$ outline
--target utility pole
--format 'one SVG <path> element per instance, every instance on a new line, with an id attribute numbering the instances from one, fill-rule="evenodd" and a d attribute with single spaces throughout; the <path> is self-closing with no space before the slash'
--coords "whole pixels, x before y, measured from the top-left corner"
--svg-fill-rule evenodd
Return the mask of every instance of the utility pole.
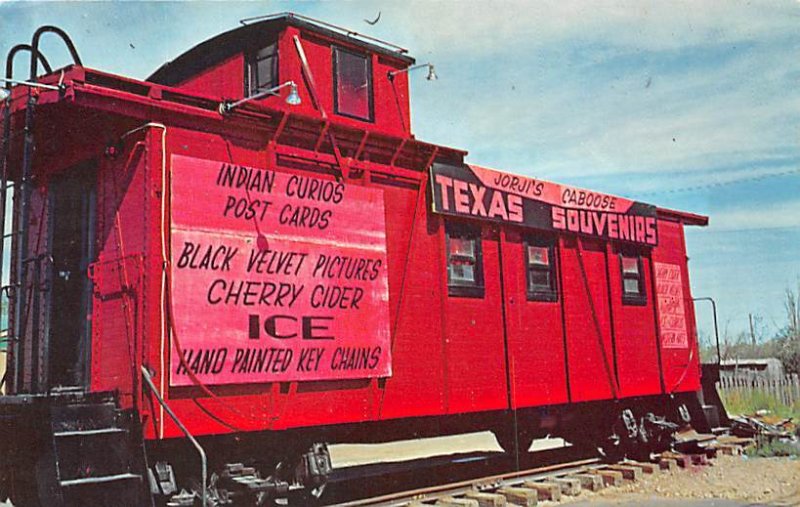
<path id="1" fill-rule="evenodd" d="M 748 314 L 749 318 L 750 332 L 752 345 L 755 347 L 756 343 L 756 339 L 754 330 L 753 317 L 751 313 Z"/>

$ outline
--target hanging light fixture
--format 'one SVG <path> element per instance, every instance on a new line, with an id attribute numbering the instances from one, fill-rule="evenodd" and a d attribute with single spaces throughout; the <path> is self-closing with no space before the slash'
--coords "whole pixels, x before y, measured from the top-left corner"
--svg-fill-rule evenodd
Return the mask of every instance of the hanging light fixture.
<path id="1" fill-rule="evenodd" d="M 257 94 L 234 102 L 226 101 L 219 104 L 219 112 L 223 115 L 228 114 L 241 105 L 251 101 L 260 99 L 270 95 L 279 95 L 277 92 L 283 88 L 290 87 L 290 91 L 285 100 L 287 104 L 294 106 L 301 104 L 301 99 L 298 93 L 298 89 L 296 83 L 293 81 L 286 81 L 286 82 L 258 93 Z"/>
<path id="2" fill-rule="evenodd" d="M 299 95 L 297 85 L 291 81 L 290 92 L 284 101 L 288 104 L 294 106 L 301 104 L 301 99 Z"/>
<path id="3" fill-rule="evenodd" d="M 438 79 L 438 77 L 436 73 L 435 72 L 434 67 L 432 64 L 428 64 L 428 74 L 426 78 L 429 81 L 434 81 Z"/>
<path id="4" fill-rule="evenodd" d="M 430 81 L 434 81 L 438 79 L 438 77 L 434 69 L 434 65 L 430 63 L 425 63 L 416 65 L 403 69 L 388 72 L 387 76 L 389 80 L 393 80 L 395 76 L 402 73 L 406 73 L 414 70 L 427 67 L 428 69 L 428 74 L 426 79 Z"/>

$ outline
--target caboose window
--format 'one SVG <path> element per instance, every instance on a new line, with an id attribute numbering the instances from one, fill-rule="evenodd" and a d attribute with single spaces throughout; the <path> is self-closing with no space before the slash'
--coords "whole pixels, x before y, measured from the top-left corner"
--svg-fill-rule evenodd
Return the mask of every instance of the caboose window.
<path id="1" fill-rule="evenodd" d="M 334 79 L 334 94 L 335 110 L 338 114 L 372 122 L 373 112 L 373 97 L 371 59 L 367 56 L 350 52 L 340 48 L 334 48 L 333 53 Z"/>
<path id="2" fill-rule="evenodd" d="M 555 250 L 555 244 L 551 239 L 539 238 L 530 238 L 525 244 L 527 279 L 527 294 L 528 300 L 537 301 L 557 301 L 558 297 L 556 279 Z"/>
<path id="3" fill-rule="evenodd" d="M 247 54 L 245 60 L 245 96 L 248 97 L 269 89 L 278 85 L 278 59 L 277 44 L 273 43 L 265 47 Z"/>
<path id="4" fill-rule="evenodd" d="M 622 283 L 622 292 L 623 304 L 642 305 L 646 304 L 646 296 L 644 284 L 641 255 L 632 256 L 634 255 L 620 254 L 620 263 Z"/>
<path id="5" fill-rule="evenodd" d="M 447 224 L 446 231 L 447 266 L 449 296 L 461 296 L 482 297 L 484 292 L 482 266 L 482 260 L 480 240 L 480 229 L 459 225 Z"/>

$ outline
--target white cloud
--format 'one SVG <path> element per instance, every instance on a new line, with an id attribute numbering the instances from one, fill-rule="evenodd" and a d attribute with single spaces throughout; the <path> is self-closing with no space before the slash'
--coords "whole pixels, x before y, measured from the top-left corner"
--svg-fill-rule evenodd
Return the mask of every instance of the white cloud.
<path id="1" fill-rule="evenodd" d="M 481 85 L 480 68 L 469 67 L 450 79 L 464 80 L 464 90 L 456 88 L 443 101 L 434 90 L 424 88 L 415 103 L 417 133 L 430 140 L 469 148 L 473 161 L 503 168 L 551 178 L 604 174 L 661 173 L 748 163 L 767 159 L 779 152 L 796 150 L 800 129 L 800 104 L 799 67 L 796 56 L 800 41 L 796 38 L 793 45 L 776 44 L 772 30 L 759 34 L 740 28 L 726 31 L 760 38 L 753 44 L 725 54 L 721 61 L 712 61 L 707 69 L 692 60 L 721 48 L 718 39 L 703 47 L 687 46 L 680 54 L 680 63 L 664 68 L 659 59 L 677 58 L 672 54 L 653 53 L 653 68 L 620 68 L 617 74 L 602 73 L 607 61 L 582 60 L 589 70 L 540 69 L 535 59 L 523 61 L 498 53 L 498 64 Z M 619 46 L 607 46 L 603 52 L 630 53 Z M 568 65 L 574 62 L 549 61 L 549 66 Z M 549 78 L 534 74 L 536 70 L 553 73 Z M 612 37 L 606 43 L 612 45 L 620 42 Z M 450 68 L 446 65 L 442 73 L 445 79 Z M 763 25 L 763 20 L 755 20 L 754 26 Z"/>
<path id="2" fill-rule="evenodd" d="M 796 234 L 800 239 L 800 199 L 795 200 L 769 203 L 754 206 L 745 206 L 740 208 L 717 212 L 712 217 L 709 227 L 710 231 L 736 231 L 765 230 L 780 228 L 790 228 L 795 227 L 799 228 Z"/>

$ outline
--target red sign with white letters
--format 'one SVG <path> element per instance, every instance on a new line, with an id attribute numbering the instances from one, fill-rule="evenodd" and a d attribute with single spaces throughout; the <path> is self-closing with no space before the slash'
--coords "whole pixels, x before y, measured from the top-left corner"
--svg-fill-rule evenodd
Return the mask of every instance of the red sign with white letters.
<path id="1" fill-rule="evenodd" d="M 170 362 L 172 386 L 191 385 L 188 369 L 204 384 L 223 384 L 378 377 L 391 375 L 388 293 L 383 194 L 379 189 L 342 184 L 334 181 L 176 155 L 172 157 L 171 186 L 171 291 L 173 318 L 184 361 L 173 348 Z"/>
<path id="2" fill-rule="evenodd" d="M 532 178 L 505 173 L 474 165 L 453 165 L 436 163 L 431 167 L 433 195 L 433 211 L 439 213 L 508 223 L 540 229 L 569 232 L 652 246 L 657 245 L 657 229 L 656 210 L 654 206 L 615 196 Z"/>

